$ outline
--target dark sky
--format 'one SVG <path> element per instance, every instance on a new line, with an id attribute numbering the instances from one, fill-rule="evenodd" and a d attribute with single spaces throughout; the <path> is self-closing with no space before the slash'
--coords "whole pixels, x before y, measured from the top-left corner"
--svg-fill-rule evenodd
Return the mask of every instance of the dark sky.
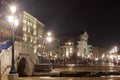
<path id="1" fill-rule="evenodd" d="M 120 31 L 120 4 L 119 2 L 115 2 L 115 0 L 19 0 L 19 7 L 24 9 L 24 10 L 28 12 L 44 23 L 48 27 L 53 31 L 54 31 L 54 34 L 67 33 L 81 33 L 85 30 L 87 30 L 90 37 L 89 39 L 89 43 L 94 45 L 97 46 L 109 46 L 107 47 L 114 45 L 120 45 L 120 35 L 119 37 Z"/>

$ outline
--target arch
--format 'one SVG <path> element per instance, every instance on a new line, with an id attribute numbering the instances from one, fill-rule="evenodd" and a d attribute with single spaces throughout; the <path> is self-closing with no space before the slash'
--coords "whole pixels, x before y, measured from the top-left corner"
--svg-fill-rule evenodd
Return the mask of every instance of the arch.
<path id="1" fill-rule="evenodd" d="M 17 73 L 18 73 L 20 77 L 28 76 L 32 75 L 32 71 L 31 67 L 30 62 L 29 60 L 23 57 L 22 57 L 19 62 L 18 64 Z"/>

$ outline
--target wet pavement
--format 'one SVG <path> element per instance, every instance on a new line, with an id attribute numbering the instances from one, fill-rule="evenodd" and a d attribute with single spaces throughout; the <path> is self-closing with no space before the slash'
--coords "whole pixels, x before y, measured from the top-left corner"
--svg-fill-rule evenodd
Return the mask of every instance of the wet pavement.
<path id="1" fill-rule="evenodd" d="M 88 65 L 84 66 L 86 65 L 82 65 L 78 67 L 70 66 L 67 68 L 58 68 L 52 69 L 54 70 L 49 73 L 52 73 L 53 71 L 54 74 L 51 75 L 53 76 L 55 73 L 57 76 L 59 77 L 54 76 L 54 77 L 39 77 L 40 76 L 36 77 L 32 77 L 31 79 L 27 78 L 22 80 L 32 80 L 32 78 L 35 80 L 120 80 L 120 66 L 112 66 L 104 65 L 106 66 L 96 65 L 92 66 Z M 47 74 L 45 75 L 47 76 Z M 48 76 L 50 76 L 49 74 Z"/>
<path id="2" fill-rule="evenodd" d="M 41 72 L 35 74 L 38 76 L 26 77 L 19 77 L 19 80 L 120 80 L 120 66 L 109 66 L 105 65 L 105 66 L 96 65 L 92 66 L 88 65 L 82 65 L 78 67 L 72 66 L 67 67 L 69 68 L 56 68 L 52 70 L 52 71 L 48 73 L 49 72 L 44 73 L 46 72 Z M 86 74 L 82 74 L 82 76 L 79 74 L 76 73 L 83 73 L 81 72 L 86 72 Z M 90 76 L 88 75 L 93 75 L 97 73 L 100 73 L 96 76 Z M 53 77 L 50 77 L 51 74 Z M 111 73 L 106 73 L 109 72 Z M 75 75 L 77 74 L 78 76 Z M 56 75 L 58 76 L 53 76 Z M 40 75 L 42 76 L 39 76 Z"/>
<path id="3" fill-rule="evenodd" d="M 61 77 L 63 78 L 59 77 L 21 77 L 23 78 L 19 78 L 19 80 L 120 80 L 120 77 L 81 77 L 83 78 L 79 77 Z"/>
<path id="4" fill-rule="evenodd" d="M 84 66 L 86 65 L 82 65 L 78 67 L 71 66 L 67 68 L 56 68 L 52 71 L 61 71 L 59 72 L 64 71 L 91 71 L 89 72 L 97 71 L 95 72 L 100 71 L 120 71 L 120 66 L 109 66 L 105 65 L 105 66 L 98 65 L 94 65 L 92 66 L 88 65 Z"/>

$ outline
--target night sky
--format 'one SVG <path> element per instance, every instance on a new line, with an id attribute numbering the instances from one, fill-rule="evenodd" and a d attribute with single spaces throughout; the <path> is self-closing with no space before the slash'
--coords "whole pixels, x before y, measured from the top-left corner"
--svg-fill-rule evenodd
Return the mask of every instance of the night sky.
<path id="1" fill-rule="evenodd" d="M 96 45 L 94 46 L 110 47 L 116 45 L 120 45 L 120 35 L 119 37 L 120 31 L 120 4 L 119 2 L 115 2 L 115 0 L 19 0 L 19 7 L 28 12 L 45 24 L 50 30 L 54 32 L 54 34 L 64 34 L 69 33 L 78 34 L 78 35 L 82 33 L 82 32 L 86 30 L 88 33 L 90 37 L 89 38 L 89 44 Z M 75 35 L 75 37 L 79 37 L 80 36 Z"/>

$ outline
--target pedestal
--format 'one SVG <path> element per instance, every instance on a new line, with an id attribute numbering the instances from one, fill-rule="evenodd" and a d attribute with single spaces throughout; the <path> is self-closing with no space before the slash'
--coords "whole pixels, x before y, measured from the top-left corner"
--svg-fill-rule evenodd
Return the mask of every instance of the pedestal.
<path id="1" fill-rule="evenodd" d="M 9 74 L 8 76 L 8 80 L 18 80 L 19 77 L 18 74 Z"/>

